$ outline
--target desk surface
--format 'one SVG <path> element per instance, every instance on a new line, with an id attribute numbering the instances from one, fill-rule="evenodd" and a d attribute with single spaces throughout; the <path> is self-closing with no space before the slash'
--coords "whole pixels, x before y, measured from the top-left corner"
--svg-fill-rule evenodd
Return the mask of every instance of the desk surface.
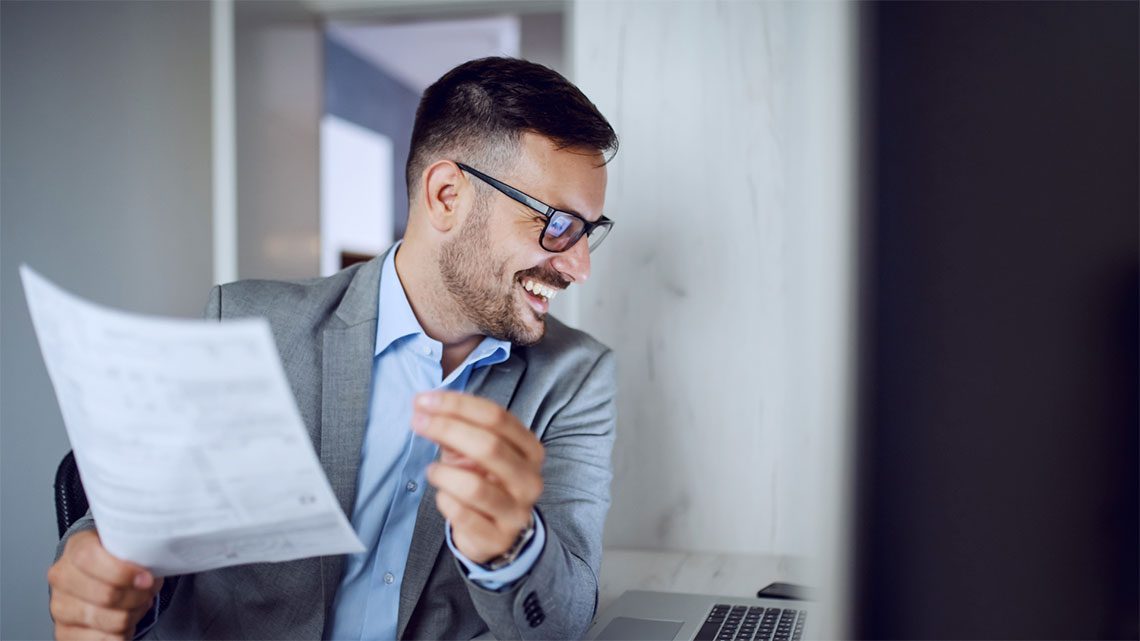
<path id="1" fill-rule="evenodd" d="M 693 553 L 619 549 L 605 549 L 602 561 L 600 582 L 599 613 L 614 602 L 625 591 L 634 589 L 673 592 L 701 593 L 754 598 L 758 590 L 775 581 L 807 583 L 808 563 L 803 557 L 779 555 L 756 555 Z"/>

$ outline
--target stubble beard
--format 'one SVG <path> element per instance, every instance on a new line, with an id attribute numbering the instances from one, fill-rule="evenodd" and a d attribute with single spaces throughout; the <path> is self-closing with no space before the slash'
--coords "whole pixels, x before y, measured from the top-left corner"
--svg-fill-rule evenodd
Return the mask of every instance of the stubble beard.
<path id="1" fill-rule="evenodd" d="M 500 288 L 506 273 L 507 261 L 493 255 L 488 223 L 490 213 L 484 205 L 472 211 L 460 235 L 442 245 L 439 260 L 440 275 L 448 294 L 468 319 L 485 335 L 521 346 L 531 345 L 541 340 L 545 332 L 545 319 L 530 308 L 520 312 L 515 293 L 516 279 L 512 279 L 505 293 Z M 540 323 L 537 329 L 529 326 L 521 314 L 531 314 Z"/>

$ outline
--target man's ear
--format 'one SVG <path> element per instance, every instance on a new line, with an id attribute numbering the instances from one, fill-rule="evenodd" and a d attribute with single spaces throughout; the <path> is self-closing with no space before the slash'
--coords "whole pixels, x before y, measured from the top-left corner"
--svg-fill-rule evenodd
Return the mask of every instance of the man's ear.
<path id="1" fill-rule="evenodd" d="M 441 160 L 430 165 L 424 170 L 422 181 L 425 210 L 429 224 L 439 232 L 447 232 L 460 223 L 464 196 L 471 193 L 470 184 L 467 178 L 454 162 Z"/>

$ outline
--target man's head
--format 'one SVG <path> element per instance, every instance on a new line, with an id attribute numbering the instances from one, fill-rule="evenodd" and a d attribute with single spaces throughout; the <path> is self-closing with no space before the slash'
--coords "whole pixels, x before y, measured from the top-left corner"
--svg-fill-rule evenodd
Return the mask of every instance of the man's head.
<path id="1" fill-rule="evenodd" d="M 459 65 L 426 90 L 417 113 L 407 168 L 410 209 L 408 241 L 427 249 L 436 267 L 433 308 L 463 316 L 463 329 L 526 345 L 541 339 L 548 302 L 543 287 L 555 292 L 589 276 L 589 248 L 586 236 L 566 249 L 552 235 L 565 229 L 589 228 L 601 219 L 606 181 L 606 154 L 617 150 L 617 139 L 613 129 L 593 104 L 560 74 L 540 65 L 515 59 L 487 58 Z M 520 201 L 519 192 L 568 214 L 551 218 Z"/>

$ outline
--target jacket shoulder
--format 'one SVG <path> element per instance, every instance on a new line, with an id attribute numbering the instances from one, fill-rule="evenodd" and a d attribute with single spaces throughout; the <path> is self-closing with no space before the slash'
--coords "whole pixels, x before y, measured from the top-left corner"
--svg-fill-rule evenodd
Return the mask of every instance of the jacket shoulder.
<path id="1" fill-rule="evenodd" d="M 272 280 L 252 279 L 233 282 L 215 287 L 211 293 L 206 312 L 208 318 L 225 319 L 259 316 L 268 318 L 272 322 L 288 318 L 291 323 L 301 323 L 308 318 L 314 321 L 326 318 L 335 311 L 342 300 L 360 266 L 355 265 L 328 277 L 299 280 Z"/>
<path id="2" fill-rule="evenodd" d="M 569 366 L 573 368 L 585 367 L 590 368 L 605 355 L 611 352 L 610 348 L 585 332 L 568 326 L 552 316 L 546 316 L 546 333 L 541 341 L 524 349 L 529 365 L 549 367 L 557 365 L 562 367 Z"/>

